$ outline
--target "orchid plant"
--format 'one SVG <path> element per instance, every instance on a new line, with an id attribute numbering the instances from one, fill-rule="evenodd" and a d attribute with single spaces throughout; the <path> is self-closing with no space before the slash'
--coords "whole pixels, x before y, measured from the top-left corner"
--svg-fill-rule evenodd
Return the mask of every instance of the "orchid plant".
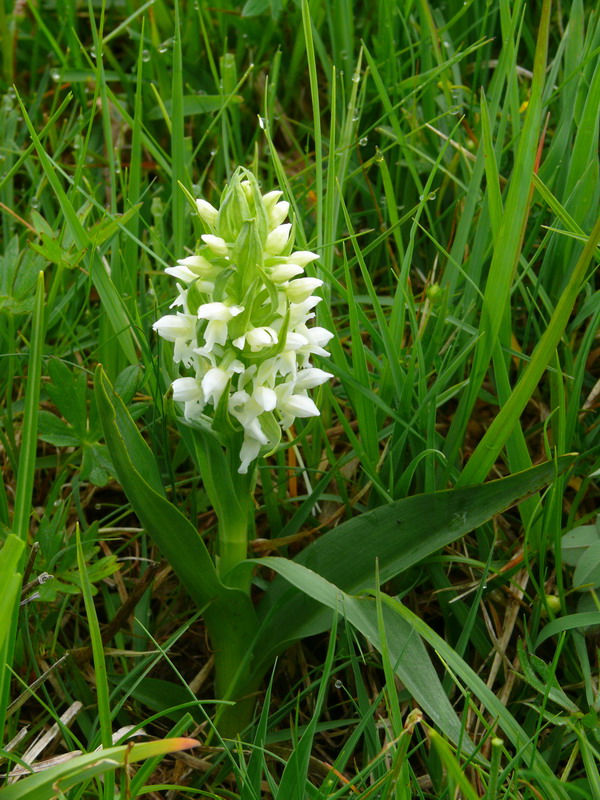
<path id="1" fill-rule="evenodd" d="M 319 258 L 315 252 L 294 249 L 293 223 L 285 221 L 289 213 L 289 203 L 280 199 L 282 191 L 261 192 L 255 175 L 240 166 L 222 194 L 220 210 L 201 198 L 193 204 L 206 230 L 195 253 L 180 260 L 165 271 L 178 280 L 178 294 L 170 307 L 176 312 L 161 317 L 153 327 L 162 338 L 173 343 L 173 359 L 181 374 L 172 381 L 173 399 L 183 412 L 183 421 L 199 433 L 212 438 L 239 459 L 236 471 L 248 481 L 231 476 L 241 508 L 232 515 L 230 502 L 222 502 L 222 458 L 206 458 L 206 441 L 202 441 L 198 450 L 206 489 L 219 517 L 219 572 L 223 578 L 246 556 L 249 506 L 245 501 L 254 483 L 258 457 L 277 450 L 283 430 L 288 430 L 296 418 L 318 417 L 320 411 L 307 392 L 331 378 L 332 374 L 311 365 L 311 356 L 330 356 L 324 348 L 334 333 L 311 323 L 321 298 L 312 294 L 324 283 L 318 278 L 302 276 L 307 265 Z M 224 468 L 229 471 L 235 459 L 229 457 Z"/>
<path id="2" fill-rule="evenodd" d="M 221 703 L 216 718 L 221 734 L 235 736 L 251 721 L 258 689 L 267 671 L 290 643 L 330 627 L 335 614 L 340 614 L 378 649 L 385 647 L 396 672 L 421 707 L 450 739 L 465 746 L 462 726 L 420 637 L 418 619 L 379 592 L 379 586 L 548 483 L 556 475 L 553 461 L 492 483 L 404 498 L 348 519 L 307 546 L 293 560 L 277 557 L 247 558 L 254 517 L 253 494 L 257 483 L 258 459 L 275 451 L 295 419 L 316 417 L 320 410 L 308 393 L 333 376 L 311 362 L 312 356 L 325 357 L 332 333 L 314 324 L 320 279 L 304 275 L 304 269 L 318 258 L 316 253 L 294 249 L 294 222 L 285 222 L 290 208 L 278 190 L 262 194 L 255 175 L 240 166 L 222 194 L 219 210 L 203 199 L 188 197 L 203 229 L 196 251 L 165 270 L 177 280 L 177 295 L 169 311 L 153 325 L 160 337 L 172 344 L 164 363 L 173 409 L 183 439 L 198 466 L 205 489 L 218 518 L 216 550 L 213 556 L 196 527 L 167 496 L 158 464 L 125 405 L 99 365 L 96 374 L 96 399 L 106 442 L 120 482 L 142 524 L 201 611 L 214 655 L 215 693 Z M 256 605 L 251 594 L 252 577 L 258 563 L 278 573 Z"/>

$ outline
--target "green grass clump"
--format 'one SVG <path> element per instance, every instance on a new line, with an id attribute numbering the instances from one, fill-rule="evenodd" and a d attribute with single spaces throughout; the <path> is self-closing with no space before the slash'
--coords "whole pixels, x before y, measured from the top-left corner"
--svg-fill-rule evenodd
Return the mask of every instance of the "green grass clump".
<path id="1" fill-rule="evenodd" d="M 143 766 L 43 783 L 36 797 L 193 796 L 256 798 L 600 798 L 597 651 L 600 548 L 597 531 L 599 300 L 594 273 L 598 261 L 600 44 L 597 4 L 446 2 L 352 4 L 346 0 L 228 3 L 57 3 L 2 5 L 0 165 L 0 457 L 4 476 L 0 486 L 0 799 L 29 791 L 15 776 L 47 758 L 124 743 L 128 736 L 196 738 L 200 746 L 174 759 L 149 746 Z M 169 358 L 151 328 L 172 302 L 172 281 L 162 270 L 193 251 L 201 230 L 181 188 L 218 205 L 220 191 L 239 164 L 254 170 L 268 189 L 279 184 L 294 207 L 297 246 L 319 252 L 316 274 L 325 281 L 317 323 L 336 332 L 326 367 L 336 378 L 320 390 L 321 417 L 297 422 L 288 445 L 260 464 L 252 554 L 258 560 L 252 593 L 258 609 L 273 607 L 273 635 L 294 640 L 256 690 L 256 718 L 235 742 L 223 742 L 215 722 L 212 659 L 200 612 L 128 503 L 106 442 L 101 395 L 94 391 L 93 374 L 100 363 L 151 450 L 166 498 L 190 519 L 212 551 L 215 519 L 185 435 L 164 392 L 172 378 Z M 373 520 L 387 519 L 405 498 L 456 489 L 476 498 L 459 533 L 440 523 L 438 505 L 423 503 L 411 529 L 397 532 L 396 571 L 370 559 L 371 583 L 336 587 L 303 550 L 341 526 L 360 543 L 347 553 L 339 535 L 340 562 L 365 559 Z M 330 608 L 326 619 L 276 616 L 277 606 L 305 562 L 316 571 L 311 595 Z M 415 699 L 436 681 L 456 722 L 451 734 Z M 514 490 L 496 515 L 484 504 L 489 480 L 507 475 Z"/>

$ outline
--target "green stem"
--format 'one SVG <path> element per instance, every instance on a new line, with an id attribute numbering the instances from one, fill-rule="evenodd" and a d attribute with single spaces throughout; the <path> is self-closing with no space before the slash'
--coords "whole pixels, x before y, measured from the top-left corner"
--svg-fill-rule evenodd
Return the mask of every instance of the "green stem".
<path id="1" fill-rule="evenodd" d="M 247 560 L 248 533 L 251 520 L 252 502 L 252 490 L 255 480 L 256 468 L 251 468 L 247 475 L 242 475 L 237 471 L 239 460 L 239 438 L 225 449 L 210 433 L 195 429 L 194 439 L 196 454 L 204 486 L 218 519 L 218 535 L 219 557 L 217 568 L 220 579 L 228 586 L 241 589 L 249 596 L 251 571 L 236 571 L 234 575 L 227 577 L 235 567 Z"/>

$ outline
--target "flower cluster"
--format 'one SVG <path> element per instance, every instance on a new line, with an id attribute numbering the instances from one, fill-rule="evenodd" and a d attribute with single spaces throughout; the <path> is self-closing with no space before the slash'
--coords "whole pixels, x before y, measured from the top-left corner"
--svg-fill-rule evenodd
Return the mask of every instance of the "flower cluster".
<path id="1" fill-rule="evenodd" d="M 185 420 L 221 429 L 226 425 L 243 432 L 239 472 L 244 474 L 260 453 L 275 449 L 284 430 L 298 417 L 319 416 L 319 411 L 307 392 L 333 376 L 311 365 L 311 355 L 329 356 L 324 348 L 334 334 L 324 328 L 307 324 L 315 317 L 314 309 L 322 299 L 312 294 L 323 282 L 313 277 L 302 277 L 305 266 L 319 257 L 310 251 L 293 251 L 293 224 L 284 222 L 289 212 L 289 203 L 280 200 L 282 193 L 274 190 L 262 196 L 255 175 L 239 167 L 222 195 L 219 211 L 205 200 L 196 200 L 197 210 L 206 230 L 196 254 L 182 259 L 165 271 L 178 279 L 178 296 L 170 307 L 176 312 L 160 318 L 153 326 L 160 336 L 174 344 L 174 360 L 190 374 L 176 379 L 172 384 L 174 400 L 183 404 Z"/>

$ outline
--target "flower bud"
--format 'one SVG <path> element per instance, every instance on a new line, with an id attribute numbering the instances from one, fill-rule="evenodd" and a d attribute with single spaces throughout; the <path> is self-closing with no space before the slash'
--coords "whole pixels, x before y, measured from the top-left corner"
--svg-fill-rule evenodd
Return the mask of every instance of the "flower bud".
<path id="1" fill-rule="evenodd" d="M 265 247 L 266 252 L 273 255 L 278 255 L 283 251 L 287 244 L 290 236 L 291 228 L 291 223 L 287 223 L 278 226 L 273 230 L 268 235 Z"/>
<path id="2" fill-rule="evenodd" d="M 293 303 L 301 303 L 309 298 L 316 289 L 323 285 L 323 281 L 319 279 L 306 277 L 308 278 L 300 278 L 289 282 L 285 287 L 286 294 L 289 300 Z"/>
<path id="3" fill-rule="evenodd" d="M 210 228 L 214 228 L 217 224 L 218 210 L 208 202 L 202 199 L 197 199 L 196 202 L 198 213 L 201 218 Z"/>
<path id="4" fill-rule="evenodd" d="M 224 239 L 210 234 L 206 234 L 201 236 L 202 239 L 209 248 L 218 256 L 229 256 L 229 250 Z"/>
<path id="5" fill-rule="evenodd" d="M 269 222 L 272 229 L 278 227 L 284 221 L 288 214 L 290 205 L 287 201 L 282 201 L 277 203 L 269 213 Z"/>

